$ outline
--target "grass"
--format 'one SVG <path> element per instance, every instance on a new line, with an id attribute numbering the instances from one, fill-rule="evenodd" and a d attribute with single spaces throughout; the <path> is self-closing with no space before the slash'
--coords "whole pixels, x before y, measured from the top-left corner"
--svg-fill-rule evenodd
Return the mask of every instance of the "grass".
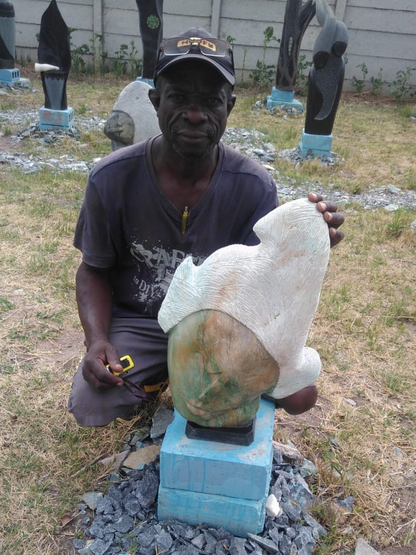
<path id="1" fill-rule="evenodd" d="M 319 469 L 313 488 L 321 500 L 312 511 L 331 532 L 319 545 L 317 554 L 351 552 L 357 537 L 364 537 L 380 549 L 390 544 L 414 545 L 416 390 L 416 313 L 415 294 L 416 238 L 409 225 L 416 217 L 415 211 L 365 210 L 358 205 L 346 206 L 345 239 L 332 253 L 318 309 L 307 343 L 319 350 L 323 364 L 318 405 L 309 413 L 292 418 L 278 410 L 275 435 L 278 441 L 292 440 Z M 70 553 L 71 526 L 63 525 L 72 517 L 82 494 L 102 485 L 105 469 L 92 462 L 102 455 L 117 453 L 133 423 L 118 421 L 103 429 L 80 429 L 65 410 L 72 377 L 84 347 L 75 304 L 74 275 L 81 256 L 71 245 L 87 177 L 77 172 L 57 172 L 49 168 L 28 175 L 3 163 L 0 167 L 0 269 L 2 276 L 0 293 L 0 554 L 45 555 Z M 410 117 L 416 106 L 379 98 L 371 102 L 367 96 L 343 95 L 335 124 L 333 149 L 344 158 L 343 162 L 326 169 L 313 160 L 296 168 L 281 159 L 275 162 L 276 169 L 300 182 L 318 180 L 335 190 L 358 192 L 392 183 L 403 190 L 415 190 L 416 143 Z M 241 89 L 229 126 L 259 129 L 278 149 L 291 148 L 298 142 L 305 119 L 251 109 L 255 102 L 270 92 Z M 68 98 L 77 113 L 107 118 L 117 96 L 127 82 L 106 80 L 68 81 Z M 110 143 L 101 132 L 82 132 L 79 141 L 65 137 L 52 147 L 41 146 L 32 138 L 20 144 L 27 153 L 45 153 L 54 159 L 69 153 L 79 160 L 90 160 L 111 151 Z M 2 101 L 2 110 L 38 110 L 43 102 L 40 81 L 34 78 L 35 92 L 11 94 Z M 333 501 L 352 495 L 355 499 L 352 513 L 341 511 Z"/>

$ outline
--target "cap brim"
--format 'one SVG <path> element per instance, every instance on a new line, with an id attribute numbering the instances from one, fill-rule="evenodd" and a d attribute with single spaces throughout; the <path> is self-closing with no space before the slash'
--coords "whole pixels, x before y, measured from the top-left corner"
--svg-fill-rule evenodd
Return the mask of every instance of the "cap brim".
<path id="1" fill-rule="evenodd" d="M 194 53 L 196 54 L 188 54 L 182 57 L 181 56 L 175 57 L 171 60 L 167 62 L 155 77 L 154 82 L 167 69 L 178 63 L 182 63 L 188 60 L 193 59 L 197 59 L 207 63 L 216 68 L 231 85 L 234 86 L 236 81 L 234 75 L 216 61 L 215 58 L 201 54 Z"/>

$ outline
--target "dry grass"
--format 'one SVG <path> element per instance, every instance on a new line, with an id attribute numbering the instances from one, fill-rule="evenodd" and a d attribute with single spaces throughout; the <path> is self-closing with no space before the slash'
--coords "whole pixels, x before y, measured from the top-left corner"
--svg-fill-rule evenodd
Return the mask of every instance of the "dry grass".
<path id="1" fill-rule="evenodd" d="M 323 502 L 314 511 L 331 530 L 328 539 L 319 546 L 319 553 L 337 553 L 352 546 L 357 536 L 364 536 L 379 546 L 412 542 L 414 530 L 416 466 L 415 461 L 416 388 L 414 372 L 416 365 L 416 307 L 415 303 L 416 239 L 409 226 L 416 212 L 402 212 L 398 227 L 393 214 L 350 206 L 346 208 L 345 241 L 333 251 L 318 310 L 308 342 L 321 353 L 324 370 L 319 382 L 320 401 L 310 413 L 295 418 L 277 412 L 276 439 L 291 439 L 318 467 L 315 489 Z M 18 555 L 70 553 L 70 527 L 62 526 L 62 517 L 72 514 L 82 494 L 102 483 L 103 467 L 92 462 L 102 455 L 118 452 L 132 423 L 119 421 L 103 429 L 81 429 L 65 411 L 71 378 L 83 349 L 74 298 L 74 275 L 80 257 L 72 246 L 72 237 L 87 177 L 74 173 L 59 173 L 49 170 L 27 175 L 3 165 L 0 169 L 0 268 L 2 275 L 0 299 L 0 553 Z M 409 115 L 414 106 L 396 106 L 389 101 L 373 103 L 350 95 L 343 98 L 334 131 L 334 149 L 345 157 L 345 163 L 326 169 L 313 162 L 295 170 L 290 164 L 278 163 L 278 169 L 300 180 L 320 180 L 342 190 L 361 190 L 376 182 L 379 186 L 392 183 L 404 189 L 415 189 L 416 142 Z M 262 129 L 277 147 L 293 147 L 299 139 L 303 118 L 284 118 L 250 111 L 255 98 L 262 96 L 247 90 L 240 92 L 236 111 L 232 114 L 230 125 Z M 106 117 L 124 83 L 98 81 L 69 83 L 68 96 L 75 110 Z M 68 139 L 53 147 L 53 156 L 69 152 L 80 159 L 86 154 L 91 158 L 111 150 L 106 137 L 87 132 L 78 143 Z M 38 109 L 43 101 L 40 84 L 35 81 L 38 91 L 1 98 L 2 109 Z M 333 499 L 355 496 L 353 513 L 341 514 L 334 508 Z M 35 153 L 40 145 L 30 139 L 22 148 Z"/>

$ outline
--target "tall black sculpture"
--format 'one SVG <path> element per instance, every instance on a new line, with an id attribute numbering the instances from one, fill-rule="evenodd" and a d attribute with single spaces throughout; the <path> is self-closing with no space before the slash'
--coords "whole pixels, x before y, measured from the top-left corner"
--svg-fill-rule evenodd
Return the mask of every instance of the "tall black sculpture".
<path id="1" fill-rule="evenodd" d="M 300 47 L 303 36 L 310 22 L 313 18 L 315 14 L 315 0 L 309 0 L 302 6 L 302 0 L 287 0 L 279 53 L 275 85 L 272 89 L 272 94 L 267 99 L 267 106 L 270 108 L 282 105 L 288 105 L 302 112 L 304 108 L 300 102 L 294 99 L 295 84 L 296 80 Z"/>
<path id="2" fill-rule="evenodd" d="M 305 126 L 300 144 L 302 155 L 310 151 L 315 155 L 329 155 L 332 144 L 332 130 L 343 86 L 345 66 L 343 55 L 346 50 L 348 42 L 348 32 L 344 23 L 335 19 L 334 15 L 325 0 L 316 0 L 316 16 L 322 29 L 315 43 L 313 53 L 313 66 L 309 75 L 307 108 L 305 122 Z"/>
<path id="3" fill-rule="evenodd" d="M 45 97 L 45 102 L 40 114 L 41 118 L 40 127 L 44 129 L 52 127 L 68 128 L 72 126 L 73 114 L 72 108 L 68 108 L 66 90 L 67 80 L 71 66 L 70 35 L 69 30 L 59 10 L 56 0 L 52 0 L 43 14 L 41 19 L 40 36 L 38 50 L 38 64 L 35 64 L 35 69 L 41 73 L 42 84 Z"/>
<path id="4" fill-rule="evenodd" d="M 8 83 L 12 83 L 19 80 L 20 76 L 20 72 L 15 66 L 15 14 L 13 4 L 4 0 L 0 0 L 0 82 Z"/>
<path id="5" fill-rule="evenodd" d="M 153 77 L 156 60 L 159 47 L 163 34 L 163 0 L 135 0 L 139 11 L 140 31 L 142 39 L 143 51 L 143 65 L 142 74 L 140 80 L 144 80 L 153 86 Z"/>

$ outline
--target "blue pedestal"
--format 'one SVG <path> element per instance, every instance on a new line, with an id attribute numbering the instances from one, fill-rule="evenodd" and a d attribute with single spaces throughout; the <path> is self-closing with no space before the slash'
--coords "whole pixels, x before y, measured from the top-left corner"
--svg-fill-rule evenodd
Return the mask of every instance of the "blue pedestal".
<path id="1" fill-rule="evenodd" d="M 141 77 L 137 77 L 136 80 L 137 81 L 145 82 L 153 88 L 154 88 L 154 83 L 153 79 L 150 79 Z"/>
<path id="2" fill-rule="evenodd" d="M 72 128 L 74 121 L 74 112 L 72 108 L 68 108 L 65 110 L 55 110 L 49 109 L 42 107 L 39 112 L 40 120 L 39 126 L 41 131 L 50 130 L 68 130 Z"/>
<path id="3" fill-rule="evenodd" d="M 262 399 L 255 421 L 254 442 L 248 446 L 241 446 L 188 438 L 185 434 L 186 420 L 177 413 L 165 436 L 160 453 L 160 482 L 158 506 L 158 516 L 160 520 L 175 518 L 189 524 L 204 523 L 223 527 L 235 535 L 246 537 L 248 533 L 259 533 L 264 529 L 265 505 L 269 490 L 273 455 L 272 446 L 274 419 L 274 404 Z"/>
<path id="4" fill-rule="evenodd" d="M 312 153 L 315 156 L 324 156 L 329 157 L 331 151 L 333 136 L 332 134 L 328 135 L 317 135 L 305 133 L 304 129 L 302 132 L 302 139 L 299 143 L 299 148 L 300 148 L 302 157 L 306 156 L 308 153 Z"/>
<path id="5" fill-rule="evenodd" d="M 266 104 L 266 108 L 271 109 L 277 107 L 285 107 L 292 108 L 302 113 L 304 109 L 302 103 L 294 98 L 294 91 L 284 91 L 280 90 L 273 86 L 272 89 L 272 94 L 267 97 Z"/>
<path id="6" fill-rule="evenodd" d="M 16 68 L 12 69 L 0 69 L 0 82 L 2 83 L 6 83 L 11 84 L 19 81 L 20 79 L 20 70 Z"/>

